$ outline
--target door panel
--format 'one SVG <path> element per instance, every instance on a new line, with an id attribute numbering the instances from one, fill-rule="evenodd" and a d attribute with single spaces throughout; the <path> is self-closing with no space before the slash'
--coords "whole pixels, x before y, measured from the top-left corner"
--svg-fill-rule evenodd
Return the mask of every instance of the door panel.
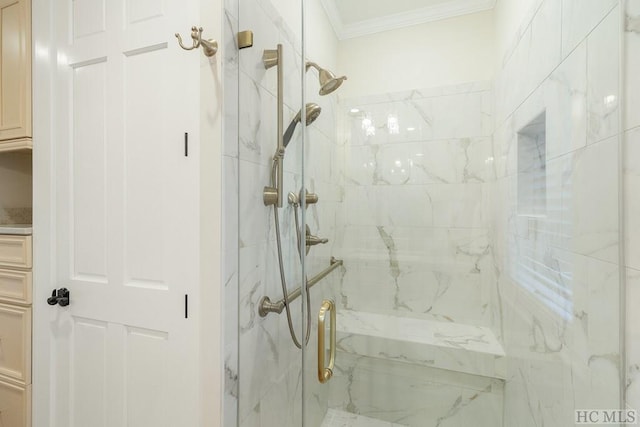
<path id="1" fill-rule="evenodd" d="M 73 374 L 74 425 L 94 425 L 98 427 L 106 426 L 107 421 L 106 416 L 108 409 L 106 397 L 107 385 L 106 373 L 108 372 L 107 357 L 108 323 L 94 320 L 75 317 L 73 324 L 73 350 L 72 359 L 74 367 Z M 86 381 L 89 377 L 92 381 Z"/>
<path id="2" fill-rule="evenodd" d="M 72 190 L 74 195 L 71 216 L 73 227 L 72 248 L 73 274 L 75 278 L 106 284 L 107 274 L 106 234 L 107 229 L 106 190 L 106 167 L 104 157 L 105 150 L 106 102 L 105 84 L 106 78 L 106 61 L 73 68 L 73 131 L 74 137 Z"/>
<path id="3" fill-rule="evenodd" d="M 196 296 L 199 276 L 198 249 L 199 163 L 196 159 L 199 127 L 199 51 L 186 52 L 179 48 L 173 33 L 189 31 L 199 18 L 184 11 L 197 10 L 197 1 L 155 1 L 131 0 L 103 1 L 73 0 L 57 10 L 60 78 L 59 123 L 55 153 L 58 174 L 56 182 L 57 286 L 70 289 L 72 303 L 67 307 L 51 307 L 54 425 L 61 427 L 126 426 L 144 427 L 198 425 L 197 322 L 186 313 L 185 295 Z M 184 150 L 185 133 L 193 148 L 187 157 Z"/>

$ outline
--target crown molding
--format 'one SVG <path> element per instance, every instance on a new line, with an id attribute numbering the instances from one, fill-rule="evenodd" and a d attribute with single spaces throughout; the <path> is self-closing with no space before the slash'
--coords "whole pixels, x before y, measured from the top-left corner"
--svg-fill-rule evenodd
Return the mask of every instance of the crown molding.
<path id="1" fill-rule="evenodd" d="M 343 40 L 381 32 L 425 23 L 493 9 L 497 0 L 455 0 L 440 4 L 398 13 L 379 18 L 375 18 L 356 22 L 351 24 L 344 24 L 335 3 L 340 0 L 320 0 L 323 6 L 338 39 Z"/>

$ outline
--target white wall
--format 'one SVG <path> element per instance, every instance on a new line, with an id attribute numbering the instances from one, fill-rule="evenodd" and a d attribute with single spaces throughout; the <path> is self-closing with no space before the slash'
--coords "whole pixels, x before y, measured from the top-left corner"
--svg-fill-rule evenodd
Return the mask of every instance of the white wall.
<path id="1" fill-rule="evenodd" d="M 308 59 L 318 63 L 322 66 L 327 68 L 339 75 L 344 75 L 343 70 L 338 69 L 337 59 L 338 41 L 331 25 L 319 0 L 313 0 L 305 3 L 305 13 L 307 17 L 305 22 L 306 52 Z"/>
<path id="2" fill-rule="evenodd" d="M 349 78 L 340 92 L 340 98 L 434 87 L 452 85 L 466 82 L 491 80 L 494 76 L 495 46 L 494 15 L 492 11 L 483 12 L 376 34 L 341 41 L 339 45 L 338 69 Z"/>

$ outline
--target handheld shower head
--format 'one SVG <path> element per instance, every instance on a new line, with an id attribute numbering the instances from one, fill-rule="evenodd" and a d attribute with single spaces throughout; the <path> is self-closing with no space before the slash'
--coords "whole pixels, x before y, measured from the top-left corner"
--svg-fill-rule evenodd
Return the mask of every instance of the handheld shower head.
<path id="1" fill-rule="evenodd" d="M 319 94 L 323 96 L 331 93 L 340 87 L 344 80 L 348 80 L 346 76 L 336 77 L 335 74 L 328 70 L 321 67 L 317 64 L 313 62 L 306 62 L 306 70 L 312 67 L 318 70 L 319 74 L 319 79 L 320 87 Z"/>
<path id="2" fill-rule="evenodd" d="M 317 119 L 321 112 L 321 107 L 314 103 L 307 103 L 305 109 L 305 124 L 309 125 Z M 301 111 L 299 111 L 294 119 L 298 122 L 302 121 L 301 120 Z"/>
<path id="3" fill-rule="evenodd" d="M 312 123 L 317 119 L 321 112 L 321 107 L 314 103 L 307 103 L 305 110 L 305 123 L 308 125 Z M 294 118 L 287 128 L 283 137 L 283 144 L 286 149 L 292 137 L 297 124 L 301 122 L 302 118 L 301 114 L 303 110 L 300 110 Z"/>

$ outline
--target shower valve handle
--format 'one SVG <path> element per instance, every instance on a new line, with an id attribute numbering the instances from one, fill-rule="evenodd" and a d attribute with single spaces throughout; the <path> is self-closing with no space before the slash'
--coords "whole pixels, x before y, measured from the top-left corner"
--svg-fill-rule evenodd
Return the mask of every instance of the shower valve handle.
<path id="1" fill-rule="evenodd" d="M 312 235 L 309 227 L 307 223 L 306 228 L 305 236 L 306 250 L 306 254 L 308 254 L 312 245 L 313 246 L 320 244 L 324 244 L 328 243 L 328 239 Z"/>
<path id="2" fill-rule="evenodd" d="M 317 236 L 311 235 L 310 234 L 306 236 L 306 245 L 308 246 L 312 246 L 320 244 L 324 244 L 328 243 L 328 239 L 324 238 L 321 238 Z"/>

